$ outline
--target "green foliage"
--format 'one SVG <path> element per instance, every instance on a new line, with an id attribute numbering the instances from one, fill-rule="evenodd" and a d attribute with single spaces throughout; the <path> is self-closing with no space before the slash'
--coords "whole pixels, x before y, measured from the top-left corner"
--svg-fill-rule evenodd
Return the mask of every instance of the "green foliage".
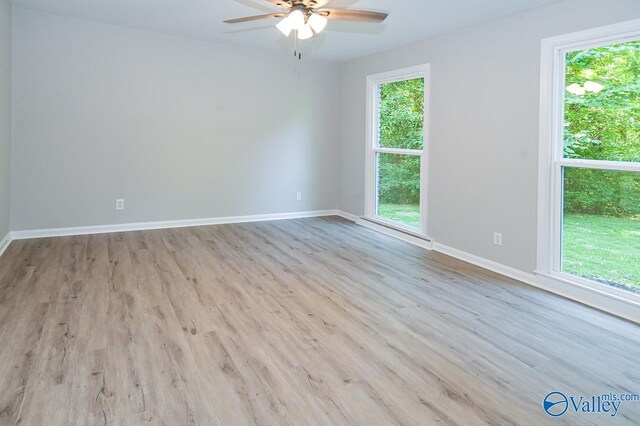
<path id="1" fill-rule="evenodd" d="M 380 88 L 379 119 L 380 147 L 421 150 L 423 146 L 424 95 L 424 78 L 383 84 Z"/>
<path id="2" fill-rule="evenodd" d="M 424 78 L 384 84 L 380 88 L 380 101 L 379 105 L 380 123 L 380 146 L 387 148 L 412 149 L 421 150 L 423 146 L 424 95 Z M 416 156 L 381 154 L 379 158 L 379 198 L 381 204 L 419 204 L 420 192 L 420 158 Z"/>
<path id="3" fill-rule="evenodd" d="M 577 94 L 566 91 L 565 109 L 564 154 L 566 158 L 640 162 L 640 41 L 624 43 L 567 53 L 566 86 L 576 85 L 586 89 L 585 84 L 596 83 L 605 87 L 601 92 L 587 91 Z M 615 216 L 630 216 L 639 214 L 637 205 L 640 192 L 637 179 L 629 173 L 605 173 L 588 170 L 566 170 L 572 179 L 565 179 L 565 207 L 568 212 L 599 214 Z"/>
<path id="4" fill-rule="evenodd" d="M 420 206 L 417 204 L 406 205 L 388 204 L 380 204 L 378 207 L 378 215 L 391 220 L 416 228 L 420 228 L 421 224 L 420 211 Z"/>
<path id="5" fill-rule="evenodd" d="M 565 198 L 564 205 L 565 213 L 572 213 L 589 214 L 622 217 L 629 217 L 640 216 L 640 173 L 586 169 L 568 168 L 565 172 L 564 182 L 565 190 Z"/>
<path id="6" fill-rule="evenodd" d="M 564 219 L 563 240 L 563 271 L 572 274 L 614 285 L 621 285 L 640 293 L 640 236 L 640 219 L 621 218 L 591 215 L 567 214 Z"/>
<path id="7" fill-rule="evenodd" d="M 379 176 L 378 180 L 379 192 L 379 202 L 386 204 L 419 204 L 420 194 L 420 157 L 416 156 L 389 154 L 379 154 Z"/>

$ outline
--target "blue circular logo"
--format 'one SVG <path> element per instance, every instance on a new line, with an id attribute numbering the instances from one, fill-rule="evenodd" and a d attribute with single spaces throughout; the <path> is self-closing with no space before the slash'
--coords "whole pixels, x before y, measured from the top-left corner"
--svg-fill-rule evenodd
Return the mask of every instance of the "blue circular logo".
<path id="1" fill-rule="evenodd" d="M 568 407 L 568 399 L 563 393 L 559 392 L 551 392 L 544 398 L 543 403 L 543 407 L 546 413 L 554 417 L 558 417 L 563 415 L 567 411 Z"/>

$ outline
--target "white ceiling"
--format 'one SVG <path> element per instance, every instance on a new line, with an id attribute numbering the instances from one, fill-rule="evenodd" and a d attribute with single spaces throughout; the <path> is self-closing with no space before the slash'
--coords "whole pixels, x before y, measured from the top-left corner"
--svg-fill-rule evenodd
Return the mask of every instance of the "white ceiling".
<path id="1" fill-rule="evenodd" d="M 276 51 L 290 49 L 293 42 L 280 34 L 275 27 L 276 19 L 231 25 L 220 22 L 225 19 L 268 13 L 279 9 L 263 0 L 12 0 L 13 4 L 60 14 L 91 19 L 102 22 L 236 45 L 267 49 Z M 331 21 L 321 36 L 304 43 L 304 51 L 316 58 L 334 61 L 344 61 L 386 50 L 538 7 L 561 1 L 557 0 L 330 0 L 328 7 L 348 7 L 389 13 L 389 17 L 384 24 L 371 24 Z"/>

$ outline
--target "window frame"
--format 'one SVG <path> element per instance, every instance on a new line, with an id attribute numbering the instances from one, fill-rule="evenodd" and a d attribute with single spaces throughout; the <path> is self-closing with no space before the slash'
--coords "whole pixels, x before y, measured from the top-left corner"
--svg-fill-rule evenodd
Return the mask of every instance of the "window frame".
<path id="1" fill-rule="evenodd" d="M 540 121 L 540 140 L 538 186 L 538 242 L 536 274 L 577 286 L 619 299 L 640 304 L 640 295 L 599 282 L 567 273 L 562 271 L 562 227 L 564 194 L 563 187 L 563 171 L 564 167 L 633 172 L 640 172 L 640 163 L 563 158 L 563 136 L 565 97 L 566 65 L 566 53 L 636 40 L 640 40 L 640 19 L 542 40 L 541 65 Z"/>
<path id="2" fill-rule="evenodd" d="M 424 238 L 428 238 L 427 213 L 427 178 L 429 157 L 428 153 L 430 128 L 429 128 L 430 74 L 430 64 L 425 64 L 367 76 L 367 105 L 365 167 L 365 218 L 395 229 Z M 423 146 L 422 150 L 387 148 L 379 147 L 379 92 L 376 88 L 382 84 L 396 82 L 424 78 L 424 97 Z M 378 185 L 377 154 L 411 155 L 420 157 L 420 210 L 421 228 L 416 228 L 382 217 L 377 214 Z"/>

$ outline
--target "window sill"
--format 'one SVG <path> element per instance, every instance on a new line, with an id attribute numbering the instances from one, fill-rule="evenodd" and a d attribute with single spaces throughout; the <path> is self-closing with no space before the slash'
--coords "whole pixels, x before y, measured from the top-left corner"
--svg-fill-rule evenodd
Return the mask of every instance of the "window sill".
<path id="1" fill-rule="evenodd" d="M 431 238 L 417 231 L 390 223 L 377 217 L 363 216 L 357 220 L 357 224 L 377 231 L 400 239 L 402 240 L 429 250 L 432 249 L 433 242 Z"/>

